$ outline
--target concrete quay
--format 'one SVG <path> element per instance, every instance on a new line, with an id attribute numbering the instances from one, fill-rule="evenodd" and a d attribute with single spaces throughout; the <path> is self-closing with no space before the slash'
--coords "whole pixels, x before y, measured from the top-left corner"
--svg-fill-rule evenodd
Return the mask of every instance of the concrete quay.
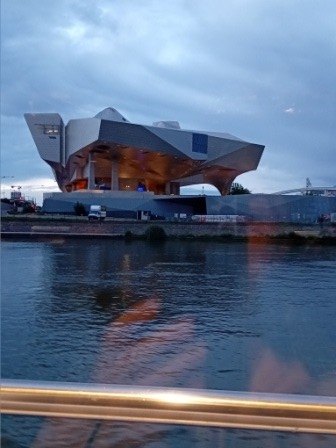
<path id="1" fill-rule="evenodd" d="M 282 240 L 311 240 L 336 241 L 336 226 L 326 222 L 322 225 L 316 224 L 257 223 L 205 223 L 185 221 L 170 222 L 166 221 L 142 221 L 107 219 L 102 222 L 88 222 L 87 218 L 64 217 L 60 219 L 56 218 L 37 217 L 31 218 L 18 217 L 16 218 L 6 218 L 1 220 L 1 238 L 50 236 L 75 237 L 83 237 L 127 238 L 129 239 L 146 238 L 149 229 L 154 226 L 161 228 L 168 239 L 202 239 L 263 240 L 267 239 Z"/>

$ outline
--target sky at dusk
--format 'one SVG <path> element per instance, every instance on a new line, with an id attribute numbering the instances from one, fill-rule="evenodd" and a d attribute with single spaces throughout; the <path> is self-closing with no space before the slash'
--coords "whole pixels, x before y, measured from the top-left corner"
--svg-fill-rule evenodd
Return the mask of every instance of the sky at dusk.
<path id="1" fill-rule="evenodd" d="M 29 196 L 40 197 L 42 192 L 58 190 L 49 166 L 40 158 L 23 116 L 27 113 L 58 112 L 66 124 L 70 119 L 92 117 L 108 106 L 115 108 L 131 122 L 150 125 L 155 121 L 166 120 L 179 121 L 181 128 L 229 133 L 249 142 L 266 145 L 258 170 L 240 176 L 235 180 L 254 192 L 269 193 L 304 186 L 308 177 L 313 186 L 335 186 L 336 180 L 336 2 L 332 0 L 179 0 L 162 1 L 154 0 L 28 0 L 1 0 L 1 169 L 2 197 L 16 184 Z"/>

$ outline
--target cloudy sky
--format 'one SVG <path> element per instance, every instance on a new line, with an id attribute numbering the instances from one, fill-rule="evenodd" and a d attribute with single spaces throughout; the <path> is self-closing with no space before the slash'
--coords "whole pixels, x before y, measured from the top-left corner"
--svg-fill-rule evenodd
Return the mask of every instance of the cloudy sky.
<path id="1" fill-rule="evenodd" d="M 336 0 L 168 0 L 1 0 L 1 165 L 2 195 L 13 185 L 20 185 L 26 193 L 35 196 L 56 187 L 50 168 L 39 156 L 23 116 L 24 112 L 59 112 L 65 122 L 73 118 L 92 117 L 107 106 L 115 107 L 131 122 L 149 124 L 161 120 L 178 120 L 182 128 L 226 132 L 251 142 L 265 145 L 265 150 L 257 171 L 239 176 L 236 180 L 255 193 L 267 193 L 304 186 L 307 176 L 315 186 L 336 186 Z"/>

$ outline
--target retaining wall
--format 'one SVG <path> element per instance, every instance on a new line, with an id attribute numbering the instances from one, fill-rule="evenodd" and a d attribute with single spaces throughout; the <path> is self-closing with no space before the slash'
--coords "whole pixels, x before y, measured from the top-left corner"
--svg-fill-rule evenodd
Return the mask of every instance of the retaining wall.
<path id="1" fill-rule="evenodd" d="M 200 223 L 188 222 L 142 221 L 127 221 L 107 220 L 103 222 L 89 222 L 86 220 L 76 222 L 72 222 L 65 220 L 60 221 L 43 219 L 30 221 L 21 219 L 13 220 L 2 220 L 1 225 L 1 232 L 3 236 L 12 233 L 28 234 L 32 235 L 37 234 L 54 234 L 85 236 L 87 235 L 116 236 L 123 236 L 127 233 L 137 236 L 142 236 L 150 226 L 156 225 L 162 227 L 168 237 L 221 237 L 226 236 L 246 238 L 251 237 L 275 237 L 284 236 L 295 233 L 304 237 L 313 237 L 324 236 L 336 238 L 336 227 L 326 222 L 322 227 L 317 224 L 305 225 L 277 223 Z"/>

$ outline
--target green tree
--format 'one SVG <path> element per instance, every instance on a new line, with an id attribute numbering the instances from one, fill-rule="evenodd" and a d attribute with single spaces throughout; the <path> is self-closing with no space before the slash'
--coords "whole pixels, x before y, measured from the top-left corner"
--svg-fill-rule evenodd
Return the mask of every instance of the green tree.
<path id="1" fill-rule="evenodd" d="M 23 207 L 23 213 L 28 213 L 26 214 L 35 213 L 36 211 L 34 205 L 28 202 L 26 202 Z"/>
<path id="2" fill-rule="evenodd" d="M 251 192 L 250 190 L 242 186 L 241 184 L 237 183 L 233 183 L 231 186 L 229 195 L 247 194 L 250 194 Z"/>
<path id="3" fill-rule="evenodd" d="M 85 206 L 82 203 L 78 202 L 74 205 L 74 211 L 77 216 L 85 216 L 86 214 Z"/>
<path id="4" fill-rule="evenodd" d="M 164 228 L 163 228 L 160 226 L 156 225 L 152 225 L 146 230 L 145 234 L 148 241 L 164 241 L 166 238 L 166 234 Z"/>

